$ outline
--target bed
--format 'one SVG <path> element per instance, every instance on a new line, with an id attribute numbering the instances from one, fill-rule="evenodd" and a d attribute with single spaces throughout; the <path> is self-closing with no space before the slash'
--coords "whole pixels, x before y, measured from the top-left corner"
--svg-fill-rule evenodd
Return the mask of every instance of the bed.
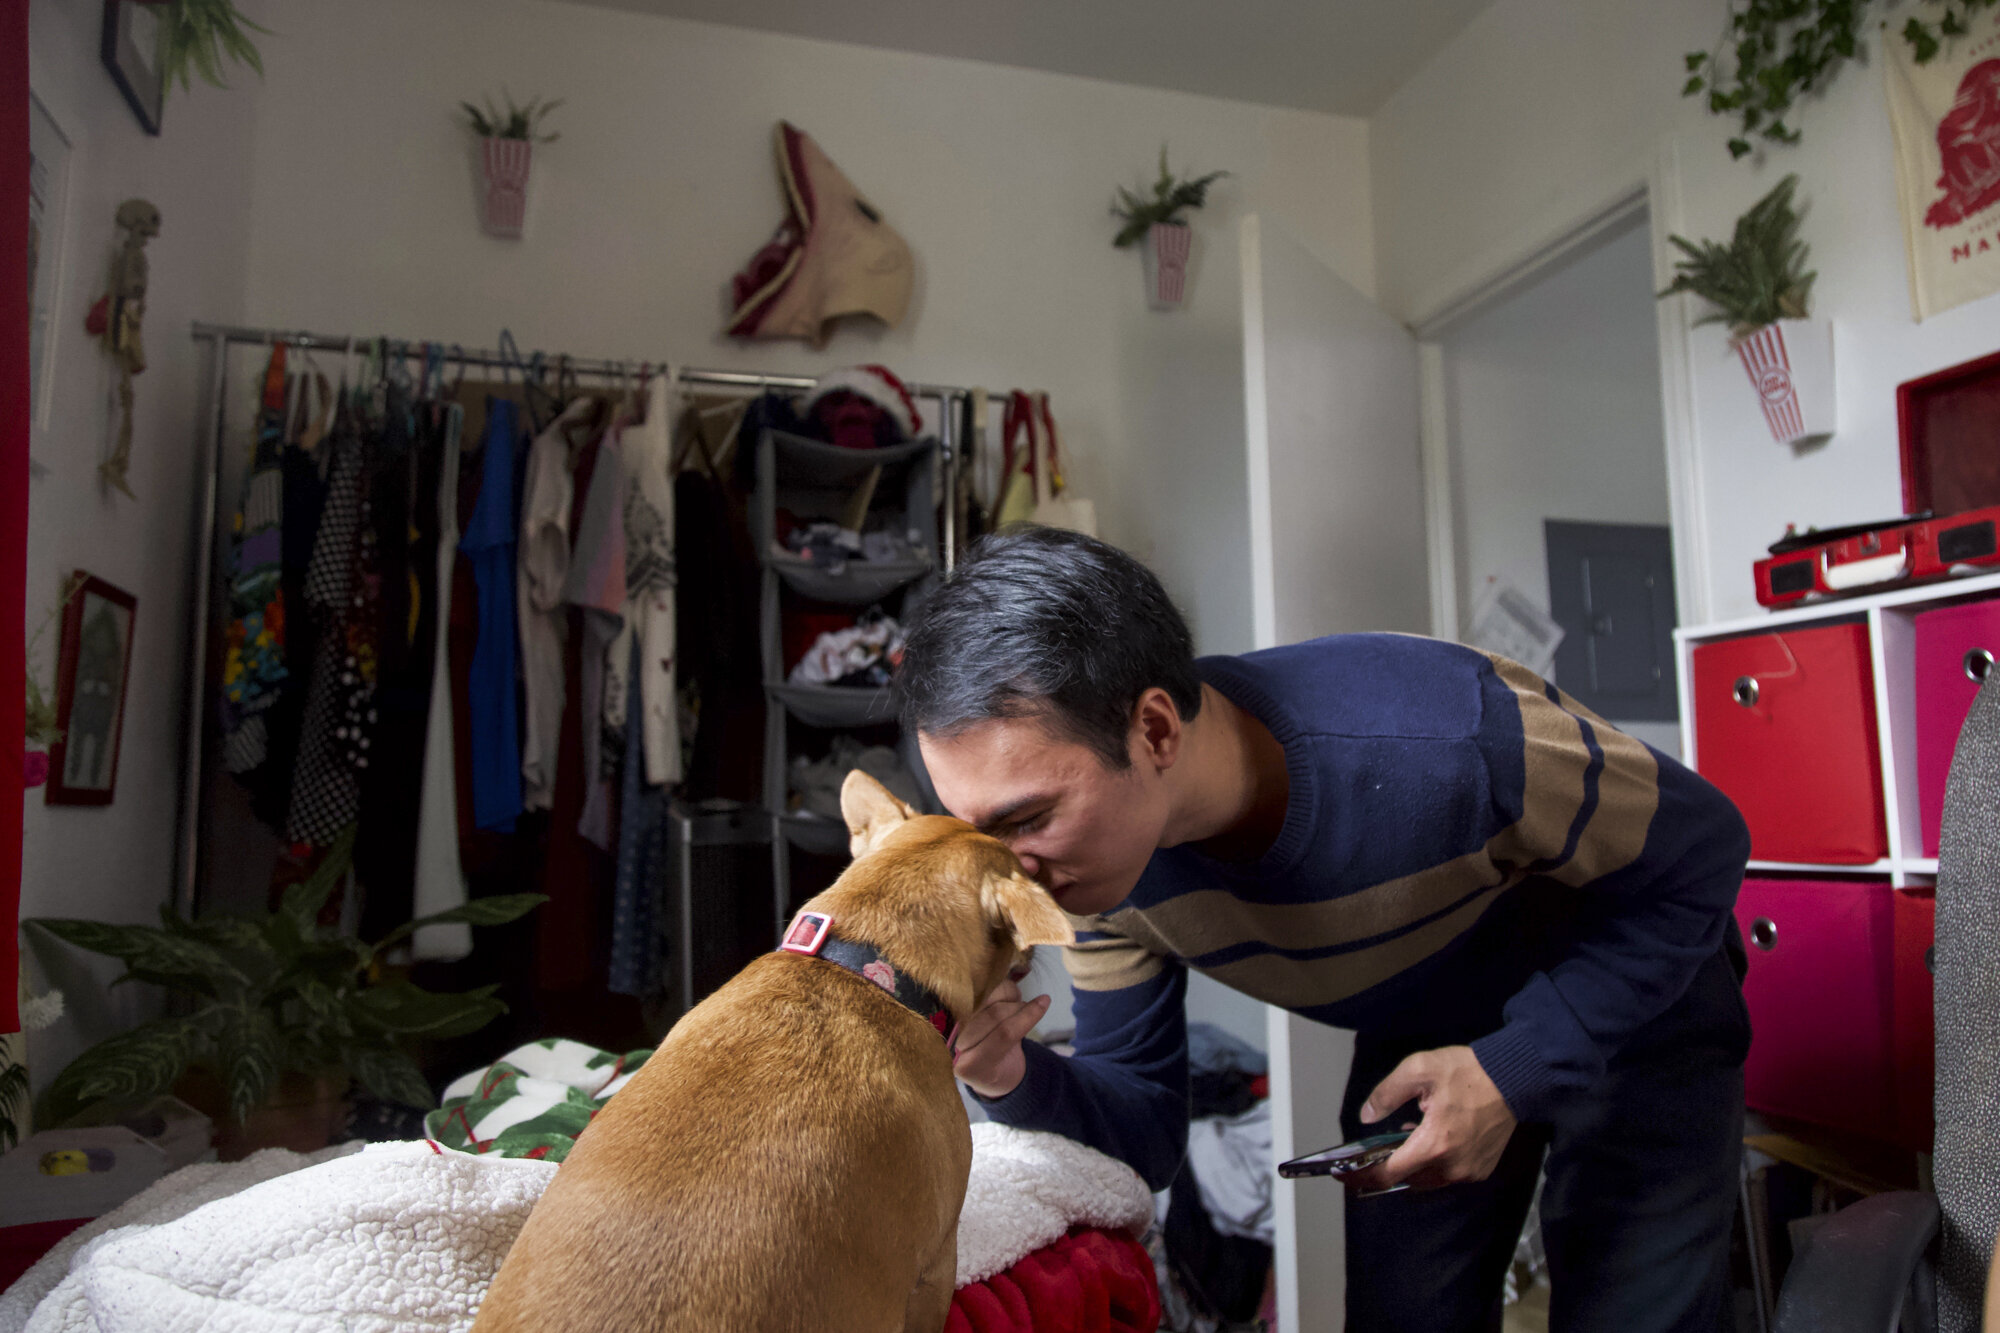
<path id="1" fill-rule="evenodd" d="M 67 1238 L 0 1298 L 0 1333 L 167 1333 L 204 1328 L 219 1333 L 369 1329 L 457 1333 L 469 1328 L 487 1284 L 576 1135 L 643 1062 L 645 1051 L 620 1055 L 556 1039 L 528 1045 L 454 1083 L 426 1123 L 427 1138 L 407 1142 L 341 1145 L 310 1156 L 269 1149 L 239 1163 L 189 1166 Z M 959 1233 L 959 1287 L 947 1325 L 949 1333 L 1152 1333 L 1160 1311 L 1154 1267 L 1139 1239 L 1152 1218 L 1153 1199 L 1135 1172 L 1103 1155 L 1056 1136 L 984 1123 L 973 1127 L 974 1157 Z"/>

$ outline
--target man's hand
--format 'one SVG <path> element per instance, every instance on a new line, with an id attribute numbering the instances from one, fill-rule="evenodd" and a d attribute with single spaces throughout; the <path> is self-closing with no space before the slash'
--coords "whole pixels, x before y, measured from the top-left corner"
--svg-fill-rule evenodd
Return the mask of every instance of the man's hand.
<path id="1" fill-rule="evenodd" d="M 984 1005 L 965 1022 L 957 1035 L 954 1050 L 954 1074 L 976 1092 L 987 1098 L 999 1098 L 1013 1091 L 1025 1075 L 1026 1062 L 1021 1043 L 1050 1007 L 1050 997 L 1045 995 L 1023 1002 L 1018 985 L 1009 979 L 996 988 Z"/>
<path id="2" fill-rule="evenodd" d="M 1518 1122 L 1469 1046 L 1454 1046 L 1407 1056 L 1371 1093 L 1360 1111 L 1360 1120 L 1372 1125 L 1415 1097 L 1423 1116 L 1413 1135 L 1386 1161 L 1342 1179 L 1356 1191 L 1380 1191 L 1405 1183 L 1421 1189 L 1486 1179 L 1496 1167 Z"/>

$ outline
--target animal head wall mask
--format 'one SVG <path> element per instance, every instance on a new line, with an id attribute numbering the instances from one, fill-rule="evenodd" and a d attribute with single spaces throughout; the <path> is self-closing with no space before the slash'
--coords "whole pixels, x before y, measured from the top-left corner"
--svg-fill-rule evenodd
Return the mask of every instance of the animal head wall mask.
<path id="1" fill-rule="evenodd" d="M 907 313 L 914 277 L 914 258 L 908 245 L 805 133 L 781 121 L 774 134 L 778 168 L 789 216 L 733 282 L 734 307 L 727 330 L 732 336 L 767 339 L 798 338 L 823 347 L 834 319 L 857 314 L 873 315 L 893 329 Z"/>

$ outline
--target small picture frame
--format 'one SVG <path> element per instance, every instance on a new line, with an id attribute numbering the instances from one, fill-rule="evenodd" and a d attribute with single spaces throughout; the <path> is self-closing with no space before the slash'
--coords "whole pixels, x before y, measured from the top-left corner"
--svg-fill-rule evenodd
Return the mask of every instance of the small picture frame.
<path id="1" fill-rule="evenodd" d="M 116 587 L 79 569 L 75 577 L 77 590 L 64 607 L 57 679 L 57 725 L 63 735 L 51 747 L 46 799 L 50 805 L 108 805 L 113 801 L 136 613 L 136 598 Z"/>
<path id="2" fill-rule="evenodd" d="M 151 135 L 159 136 L 165 89 L 160 60 L 161 25 L 156 7 L 132 0 L 105 0 L 101 53 L 103 61 L 144 129 Z"/>

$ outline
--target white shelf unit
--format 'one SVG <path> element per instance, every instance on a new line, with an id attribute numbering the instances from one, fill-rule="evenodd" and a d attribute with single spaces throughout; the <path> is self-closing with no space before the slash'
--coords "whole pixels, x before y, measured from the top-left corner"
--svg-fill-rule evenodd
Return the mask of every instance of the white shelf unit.
<path id="1" fill-rule="evenodd" d="M 1692 688 L 1693 649 L 1703 644 L 1745 635 L 1864 619 L 1868 633 L 1889 856 L 1867 865 L 1832 865 L 1752 860 L 1750 870 L 1887 877 L 1895 888 L 1930 887 L 1935 881 L 1938 858 L 1923 856 L 1917 787 L 1917 751 L 1914 676 L 1914 618 L 1918 613 L 1954 604 L 2000 597 L 2000 573 L 1950 579 L 1851 598 L 1817 600 L 1756 616 L 1675 630 L 1683 760 L 1699 770 Z"/>

